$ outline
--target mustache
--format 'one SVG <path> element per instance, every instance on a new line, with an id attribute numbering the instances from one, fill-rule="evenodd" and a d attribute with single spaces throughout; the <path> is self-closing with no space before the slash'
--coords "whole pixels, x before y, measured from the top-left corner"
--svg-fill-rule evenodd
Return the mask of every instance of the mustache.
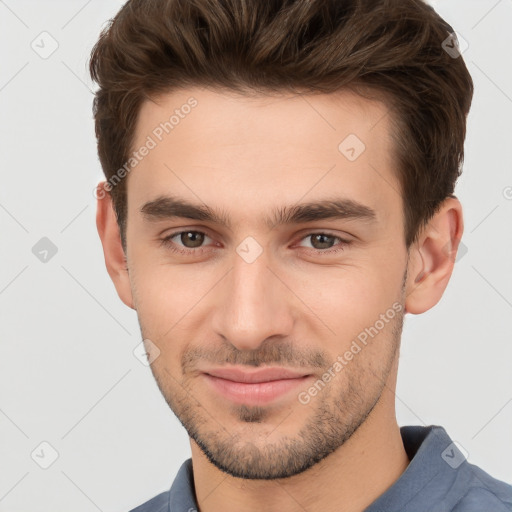
<path id="1" fill-rule="evenodd" d="M 214 365 L 228 364 L 257 367 L 263 365 L 272 365 L 289 366 L 299 368 L 326 368 L 329 364 L 328 355 L 315 349 L 298 349 L 294 343 L 288 341 L 281 343 L 266 339 L 257 350 L 242 351 L 228 343 L 215 348 L 210 348 L 206 346 L 194 347 L 183 353 L 181 360 L 182 369 L 184 373 L 194 368 L 197 361 L 208 362 Z"/>

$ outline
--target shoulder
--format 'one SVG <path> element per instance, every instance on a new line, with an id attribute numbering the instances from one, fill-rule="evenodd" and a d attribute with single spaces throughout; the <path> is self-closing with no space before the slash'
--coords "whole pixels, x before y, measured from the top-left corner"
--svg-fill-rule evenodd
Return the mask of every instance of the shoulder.
<path id="1" fill-rule="evenodd" d="M 169 490 L 163 492 L 146 502 L 131 510 L 130 512 L 168 512 L 177 510 L 181 512 L 191 512 L 196 511 L 197 507 L 195 500 L 192 466 L 192 461 L 190 457 L 181 465 Z"/>
<path id="2" fill-rule="evenodd" d="M 146 502 L 131 510 L 130 512 L 161 512 L 168 511 L 169 507 L 169 492 L 167 491 L 158 495 Z"/>
<path id="3" fill-rule="evenodd" d="M 489 489 L 475 487 L 470 490 L 457 504 L 452 510 L 452 512 L 480 512 L 484 511 L 495 512 L 512 512 L 512 501 L 504 501 L 488 490 Z"/>
<path id="4" fill-rule="evenodd" d="M 466 471 L 470 473 L 470 483 L 466 491 L 452 510 L 452 512 L 480 512 L 484 511 L 495 512 L 512 512 L 512 486 L 504 482 L 494 478 L 477 466 L 471 464 L 467 464 Z"/>

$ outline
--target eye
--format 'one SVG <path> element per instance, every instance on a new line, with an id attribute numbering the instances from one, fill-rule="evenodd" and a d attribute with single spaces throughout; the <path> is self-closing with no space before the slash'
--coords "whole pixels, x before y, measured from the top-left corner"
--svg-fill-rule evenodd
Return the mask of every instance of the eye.
<path id="1" fill-rule="evenodd" d="M 310 239 L 310 246 L 305 248 L 312 248 L 315 252 L 320 253 L 325 253 L 332 254 L 344 249 L 344 248 L 350 244 L 350 241 L 342 239 L 342 238 L 328 233 L 320 232 L 310 233 L 301 239 L 301 241 Z M 336 240 L 339 241 L 338 248 L 334 248 Z"/>
<path id="2" fill-rule="evenodd" d="M 172 233 L 161 240 L 161 244 L 174 251 L 186 254 L 198 252 L 194 249 L 203 249 L 202 245 L 206 239 L 213 240 L 203 232 L 192 230 L 183 231 Z"/>
<path id="3" fill-rule="evenodd" d="M 203 245 L 207 240 L 214 241 L 207 234 L 201 231 L 193 230 L 187 230 L 172 233 L 161 239 L 161 245 L 174 252 L 186 255 L 198 255 L 208 248 Z M 298 245 L 308 250 L 310 250 L 316 254 L 333 254 L 345 249 L 351 242 L 340 237 L 326 232 L 310 233 L 301 238 L 301 242 L 310 240 L 310 246 Z"/>

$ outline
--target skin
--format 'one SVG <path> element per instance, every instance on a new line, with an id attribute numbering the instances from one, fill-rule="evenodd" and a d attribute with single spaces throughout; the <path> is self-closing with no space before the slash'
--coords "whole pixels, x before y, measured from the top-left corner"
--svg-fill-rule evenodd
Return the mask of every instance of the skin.
<path id="1" fill-rule="evenodd" d="M 142 335 L 161 351 L 150 367 L 164 397 L 190 435 L 196 496 L 201 512 L 266 511 L 362 511 L 395 482 L 408 465 L 395 414 L 395 391 L 403 314 L 421 314 L 439 302 L 452 273 L 455 254 L 463 231 L 462 208 L 457 198 L 448 198 L 408 252 L 405 244 L 400 188 L 393 166 L 390 118 L 385 105 L 344 92 L 303 97 L 292 94 L 251 98 L 223 91 L 192 88 L 160 96 L 142 105 L 133 144 L 138 149 L 157 126 L 192 96 L 199 103 L 128 175 L 127 253 L 123 253 L 117 221 L 108 195 L 98 194 L 97 227 L 103 246 L 107 268 L 122 301 L 137 312 Z M 296 389 L 261 407 L 235 404 L 211 388 L 200 370 L 228 364 L 246 368 L 268 365 L 299 369 L 312 376 Z M 375 222 L 358 219 L 327 219 L 268 227 L 264 220 L 273 209 L 337 197 L 349 198 L 375 210 Z M 166 193 L 223 212 L 232 226 L 183 218 L 148 218 L 140 212 L 143 205 Z M 358 334 L 374 324 L 395 303 L 403 308 L 305 405 L 298 400 L 299 391 L 307 391 L 347 349 Z M 198 245 L 174 236 L 174 245 L 197 253 L 180 255 L 161 243 L 164 237 L 182 230 L 205 232 Z M 356 134 L 367 148 L 355 161 L 349 161 L 337 148 L 347 134 Z M 250 235 L 263 250 L 253 263 L 246 262 L 235 249 Z M 312 234 L 325 232 L 330 235 L 318 242 Z M 341 242 L 337 237 L 352 242 L 339 250 Z"/>

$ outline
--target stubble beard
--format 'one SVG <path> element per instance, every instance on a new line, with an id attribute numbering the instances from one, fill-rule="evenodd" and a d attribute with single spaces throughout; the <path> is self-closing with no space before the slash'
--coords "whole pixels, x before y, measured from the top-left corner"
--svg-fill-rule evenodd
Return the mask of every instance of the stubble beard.
<path id="1" fill-rule="evenodd" d="M 218 415 L 207 410 L 194 395 L 187 382 L 178 383 L 168 372 L 157 371 L 156 365 L 151 366 L 155 379 L 164 398 L 189 435 L 201 449 L 208 460 L 220 470 L 236 478 L 269 480 L 287 478 L 304 472 L 325 458 L 345 443 L 367 419 L 380 399 L 399 350 L 404 314 L 401 309 L 391 322 L 391 340 L 376 339 L 369 343 L 385 343 L 387 351 L 374 370 L 371 360 L 364 358 L 366 347 L 329 383 L 306 405 L 294 401 L 287 416 L 292 415 L 296 408 L 310 408 L 309 413 L 303 425 L 293 437 L 279 431 L 279 423 L 273 429 L 265 428 L 265 421 L 279 415 L 269 407 L 259 406 L 232 405 L 230 409 L 230 425 L 235 417 L 237 424 L 242 424 L 244 433 L 230 432 Z M 277 434 L 279 439 L 273 442 L 269 439 Z M 247 436 L 248 429 L 252 436 Z"/>

